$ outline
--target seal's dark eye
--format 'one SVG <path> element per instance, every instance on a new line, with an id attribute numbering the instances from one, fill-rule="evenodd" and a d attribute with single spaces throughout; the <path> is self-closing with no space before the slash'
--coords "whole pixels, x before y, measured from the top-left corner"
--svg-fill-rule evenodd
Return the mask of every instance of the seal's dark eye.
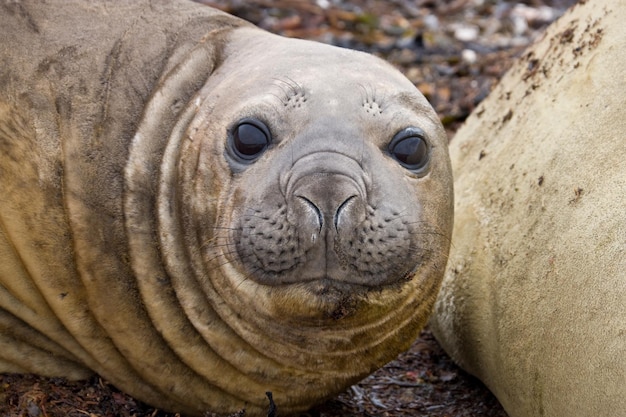
<path id="1" fill-rule="evenodd" d="M 422 173 L 427 166 L 430 158 L 430 149 L 426 140 L 424 132 L 420 128 L 411 127 L 402 130 L 395 135 L 388 147 L 388 153 L 403 166 L 414 173 Z"/>
<path id="2" fill-rule="evenodd" d="M 270 143 L 270 135 L 269 130 L 263 122 L 255 119 L 243 119 L 234 127 L 232 134 L 232 147 L 236 155 L 242 159 L 248 161 L 254 160 L 262 154 Z"/>

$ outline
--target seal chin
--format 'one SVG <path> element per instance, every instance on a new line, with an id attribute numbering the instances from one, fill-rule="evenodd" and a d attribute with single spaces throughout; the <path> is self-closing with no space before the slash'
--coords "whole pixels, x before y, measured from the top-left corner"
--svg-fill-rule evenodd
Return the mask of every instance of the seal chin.
<path id="1" fill-rule="evenodd" d="M 347 273 L 337 273 L 337 271 L 328 271 L 326 274 L 317 276 L 300 276 L 297 283 L 285 283 L 281 285 L 291 285 L 299 283 L 309 286 L 314 291 L 320 294 L 324 294 L 331 289 L 348 293 L 352 293 L 365 294 L 374 291 L 379 291 L 384 288 L 395 288 L 412 279 L 418 270 L 420 265 L 419 264 L 414 267 L 401 274 L 371 276 L 345 271 L 339 271 Z"/>
<path id="2" fill-rule="evenodd" d="M 353 317 L 366 306 L 369 293 L 373 292 L 373 289 L 359 285 L 338 281 L 327 278 L 288 284 L 278 287 L 272 287 L 272 303 L 274 312 L 284 310 L 285 315 L 302 324 L 307 322 L 311 325 L 322 325 L 329 322 Z"/>
<path id="3" fill-rule="evenodd" d="M 350 316 L 357 311 L 358 301 L 365 298 L 367 293 L 372 290 L 364 286 L 338 281 L 329 277 L 304 283 L 302 286 L 304 290 L 309 292 L 311 297 L 316 300 L 319 307 L 319 312 L 323 314 L 326 318 L 337 320 Z"/>

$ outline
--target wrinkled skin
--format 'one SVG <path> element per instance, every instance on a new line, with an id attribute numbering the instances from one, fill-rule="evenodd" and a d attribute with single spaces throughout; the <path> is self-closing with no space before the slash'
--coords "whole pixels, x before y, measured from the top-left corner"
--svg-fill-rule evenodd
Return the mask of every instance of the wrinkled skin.
<path id="1" fill-rule="evenodd" d="M 2 67 L 0 71 L 0 339 L 0 371 L 37 373 L 82 378 L 95 371 L 136 397 L 165 409 L 199 415 L 208 410 L 227 414 L 245 407 L 248 415 L 262 415 L 266 405 L 265 391 L 271 391 L 283 414 L 302 410 L 340 391 L 387 362 L 410 345 L 430 313 L 446 262 L 452 223 L 452 186 L 445 133 L 431 107 L 412 84 L 387 64 L 366 54 L 271 35 L 235 18 L 192 3 L 151 2 L 125 6 L 112 2 L 42 5 L 28 2 L 4 4 L 0 17 Z M 406 137 L 422 146 L 419 166 L 403 164 L 399 144 Z M 240 143 L 252 140 L 252 151 L 242 157 Z M 260 137 L 268 141 L 257 150 L 253 143 Z"/>
<path id="2" fill-rule="evenodd" d="M 549 28 L 544 38 L 527 51 L 451 141 L 451 155 L 455 176 L 455 222 L 450 259 L 430 326 L 441 344 L 460 365 L 486 383 L 511 417 L 575 417 L 624 415 L 626 408 L 626 162 L 624 103 L 626 99 L 626 10 L 618 1 L 592 0 L 579 4 Z"/>

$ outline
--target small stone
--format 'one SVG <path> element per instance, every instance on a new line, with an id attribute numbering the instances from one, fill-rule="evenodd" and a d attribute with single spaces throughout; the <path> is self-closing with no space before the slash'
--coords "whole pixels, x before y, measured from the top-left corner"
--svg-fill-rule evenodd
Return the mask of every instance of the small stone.
<path id="1" fill-rule="evenodd" d="M 440 23 L 438 17 L 433 14 L 429 14 L 425 16 L 424 15 L 423 22 L 426 28 L 432 31 L 436 31 L 439 30 Z"/>
<path id="2" fill-rule="evenodd" d="M 321 8 L 325 10 L 329 8 L 330 6 L 330 2 L 327 0 L 316 0 L 316 4 Z"/>
<path id="3" fill-rule="evenodd" d="M 463 25 L 456 28 L 454 32 L 454 38 L 462 42 L 467 42 L 474 41 L 478 38 L 479 30 L 478 26 L 468 25 Z"/>
<path id="4" fill-rule="evenodd" d="M 477 54 L 474 50 L 468 49 L 464 49 L 461 54 L 463 61 L 469 64 L 473 64 L 477 62 Z"/>

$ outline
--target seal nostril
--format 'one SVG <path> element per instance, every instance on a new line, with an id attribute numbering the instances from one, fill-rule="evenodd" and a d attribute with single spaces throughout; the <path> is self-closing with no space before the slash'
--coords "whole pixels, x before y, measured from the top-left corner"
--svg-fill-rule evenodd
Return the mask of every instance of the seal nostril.
<path id="1" fill-rule="evenodd" d="M 336 230 L 338 231 L 338 224 L 339 220 L 340 212 L 343 211 L 351 200 L 357 197 L 356 195 L 351 195 L 353 196 L 348 197 L 337 209 L 334 215 L 334 225 Z"/>
<path id="2" fill-rule="evenodd" d="M 321 210 L 312 201 L 305 197 L 300 195 L 299 195 L 295 197 L 297 197 L 305 201 L 308 206 L 312 209 L 313 209 L 316 214 L 318 218 L 319 226 L 319 232 L 321 233 L 323 226 L 324 222 L 323 221 L 323 216 Z"/>

